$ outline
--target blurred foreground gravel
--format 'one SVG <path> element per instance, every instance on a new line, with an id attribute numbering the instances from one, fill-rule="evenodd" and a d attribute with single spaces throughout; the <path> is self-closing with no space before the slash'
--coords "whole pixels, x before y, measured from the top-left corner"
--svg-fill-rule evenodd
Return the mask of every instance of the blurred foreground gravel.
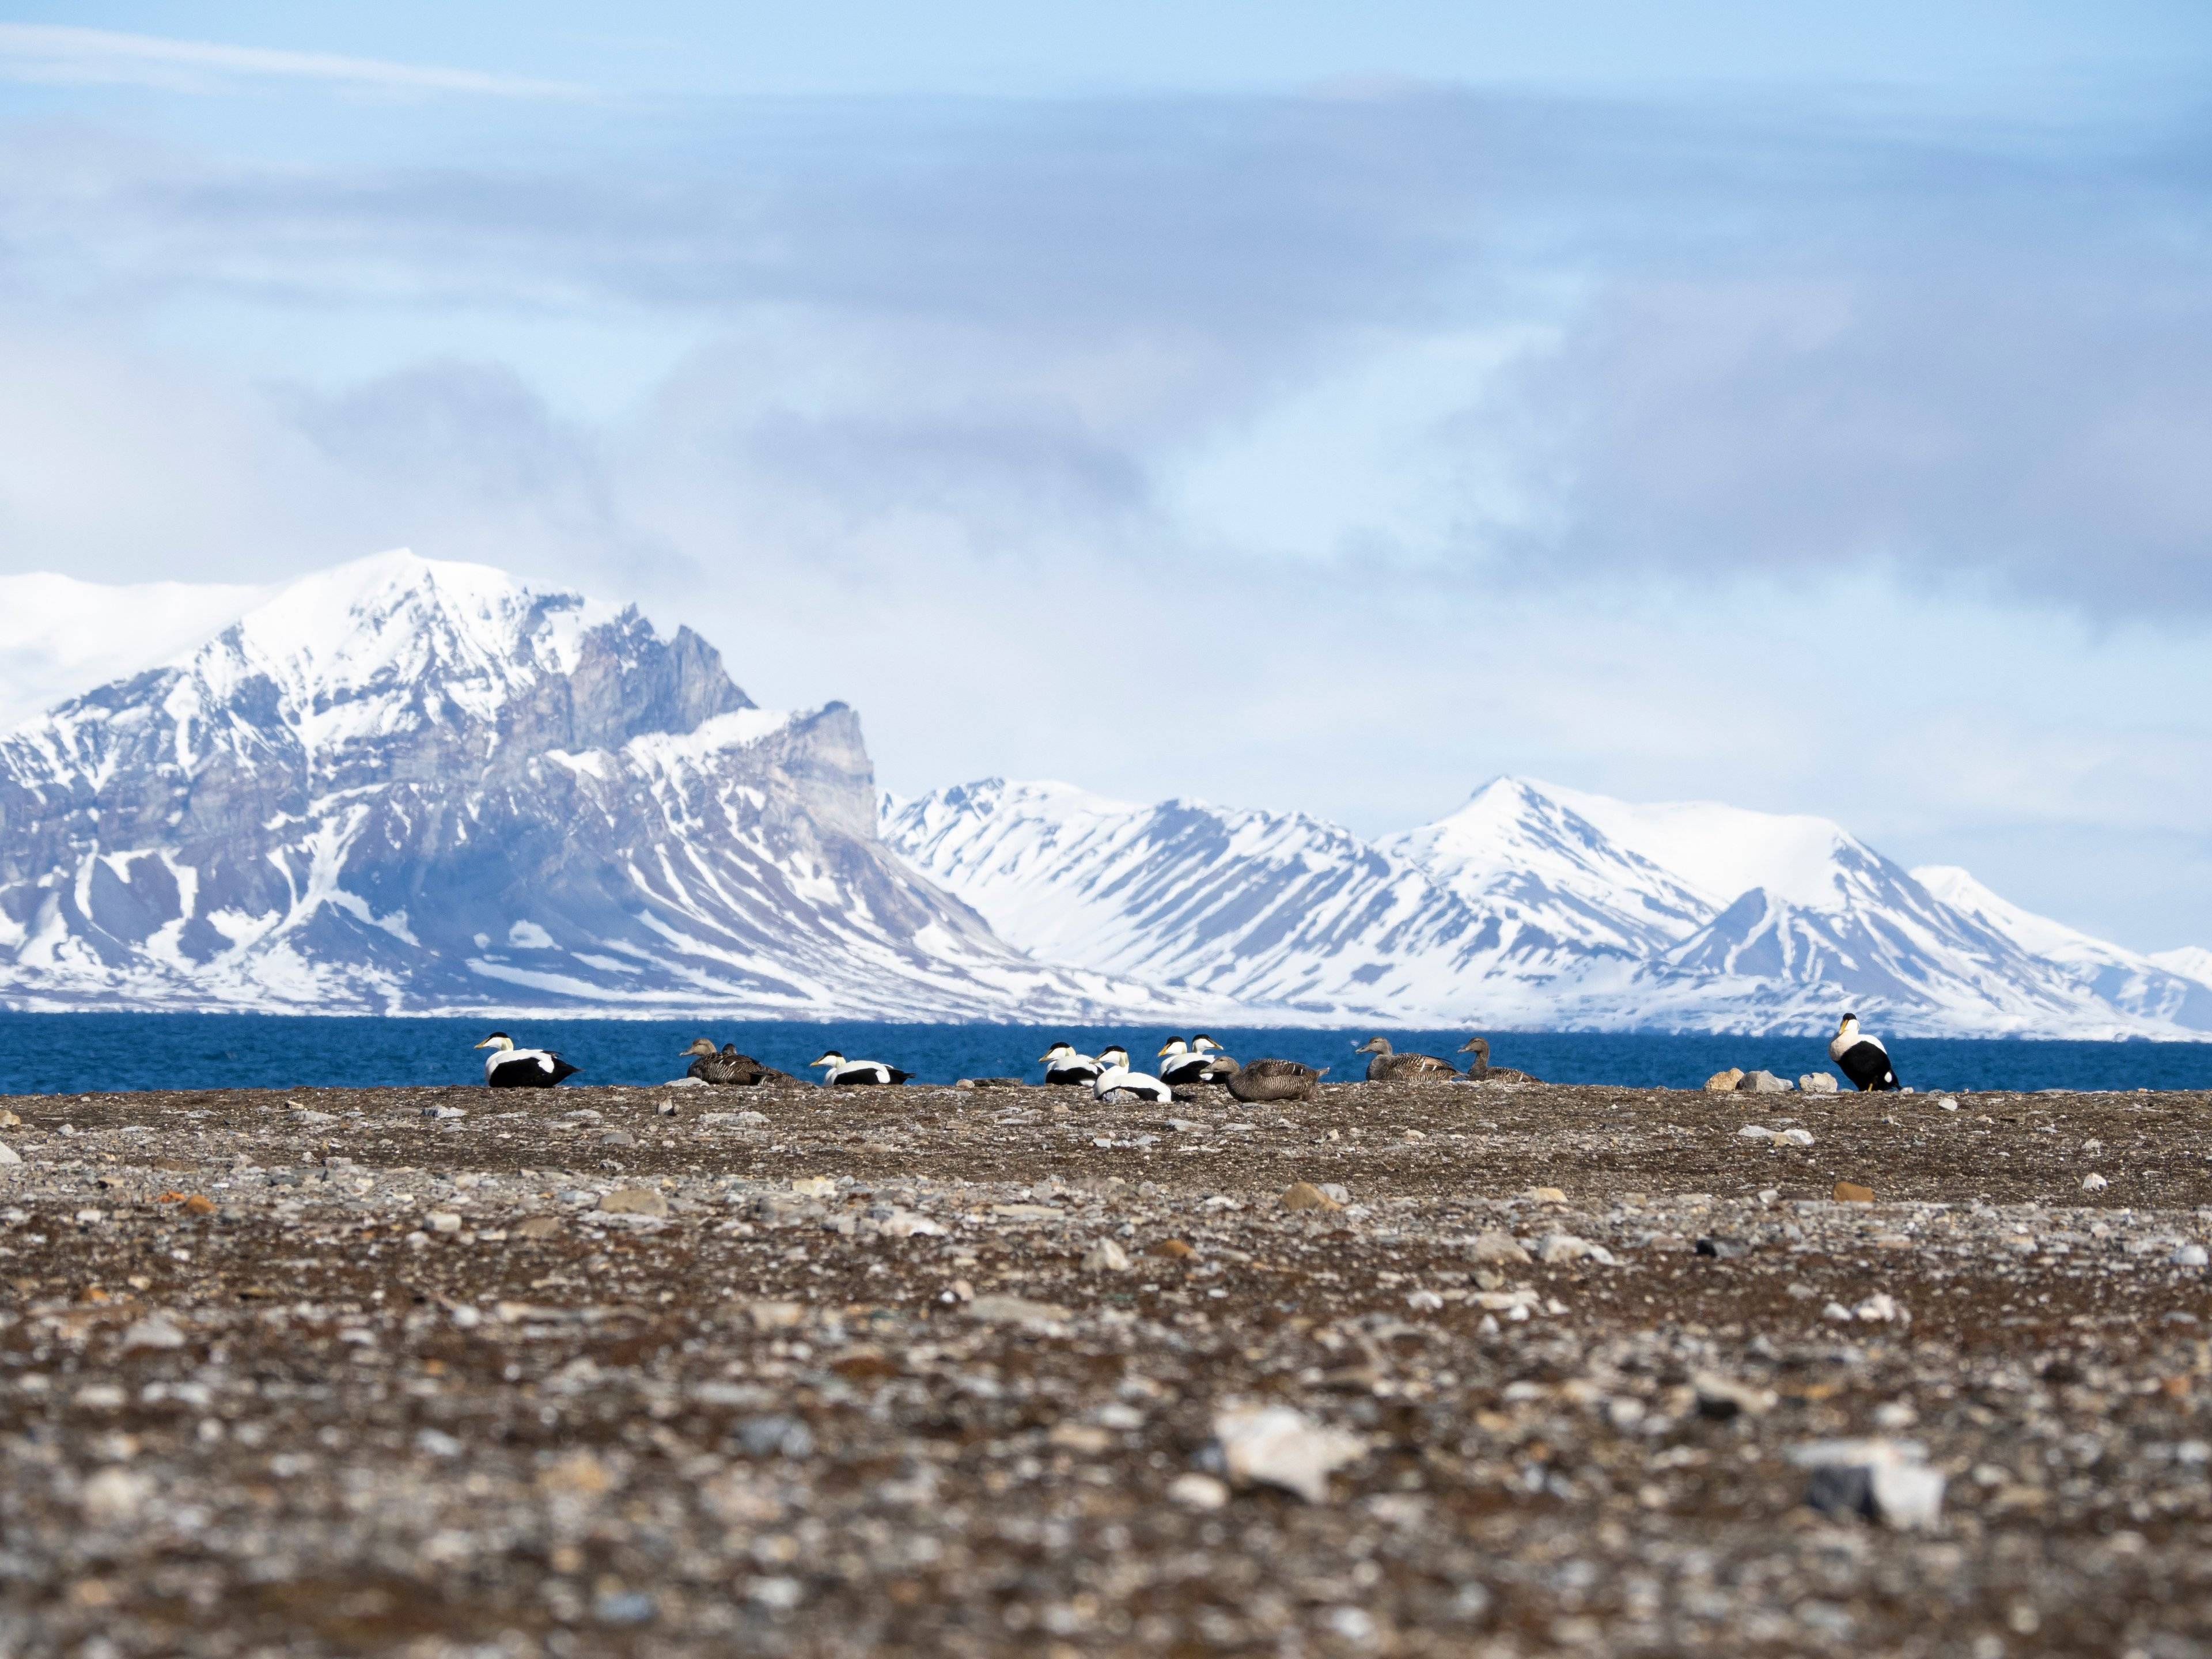
<path id="1" fill-rule="evenodd" d="M 2212 1655 L 2212 1133 L 2203 1095 L 1781 1097 L 1450 1085 L 1330 1087 L 1313 1103 L 1250 1108 L 1209 1091 L 1171 1109 L 1101 1106 L 1080 1091 L 571 1089 L 528 1097 L 462 1089 L 19 1097 L 0 1169 L 0 1653 L 25 1654 L 981 1653 Z M 1837 1439 L 1880 1441 L 1816 1474 L 1803 1449 Z M 1873 1204 L 1832 1201 L 1838 1180 L 1871 1188 Z"/>

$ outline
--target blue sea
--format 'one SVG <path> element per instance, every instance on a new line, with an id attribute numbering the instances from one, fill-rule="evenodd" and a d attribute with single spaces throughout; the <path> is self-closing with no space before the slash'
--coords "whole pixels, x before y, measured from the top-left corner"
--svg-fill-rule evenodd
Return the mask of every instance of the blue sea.
<path id="1" fill-rule="evenodd" d="M 286 1088 L 479 1083 L 483 1056 L 471 1047 L 493 1028 L 489 1020 L 453 1018 L 0 1012 L 0 1094 L 78 1093 L 153 1089 Z M 981 1076 L 1042 1077 L 1037 1060 L 1051 1042 L 1065 1038 L 1086 1053 L 1118 1040 L 1145 1066 L 1170 1033 L 1153 1028 L 548 1019 L 505 1021 L 518 1044 L 552 1048 L 580 1068 L 575 1084 L 658 1084 L 684 1073 L 683 1048 L 702 1034 L 799 1077 L 825 1049 L 891 1063 L 932 1084 Z M 2212 1044 L 1898 1037 L 1888 1043 L 1900 1080 L 1911 1086 L 1954 1090 L 2212 1090 Z M 1814 1037 L 1489 1032 L 1494 1065 L 1519 1067 L 1548 1081 L 1691 1088 L 1728 1066 L 1766 1069 L 1790 1079 L 1826 1065 L 1824 1039 Z M 1273 1055 L 1328 1066 L 1335 1079 L 1358 1079 L 1365 1060 L 1351 1051 L 1366 1034 L 1337 1030 L 1211 1027 L 1210 1033 L 1241 1060 Z M 1396 1048 L 1450 1055 L 1466 1038 L 1465 1030 L 1388 1030 Z"/>

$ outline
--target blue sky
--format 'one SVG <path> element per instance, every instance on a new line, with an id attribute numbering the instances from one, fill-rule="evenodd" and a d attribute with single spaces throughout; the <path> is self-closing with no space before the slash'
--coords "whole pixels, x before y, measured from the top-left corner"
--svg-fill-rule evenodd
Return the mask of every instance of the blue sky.
<path id="1" fill-rule="evenodd" d="M 1642 798 L 1700 796 L 1831 814 L 1908 861 L 1963 862 L 2015 900 L 2148 949 L 2212 939 L 2212 28 L 2196 6 L 1967 5 L 839 7 L 26 5 L 0 9 L 0 550 L 6 568 L 259 580 L 399 544 L 579 585 L 701 627 L 763 702 L 854 702 L 888 786 L 907 791 L 992 772 L 1316 811 L 1371 833 L 1435 817 L 1498 770 Z"/>

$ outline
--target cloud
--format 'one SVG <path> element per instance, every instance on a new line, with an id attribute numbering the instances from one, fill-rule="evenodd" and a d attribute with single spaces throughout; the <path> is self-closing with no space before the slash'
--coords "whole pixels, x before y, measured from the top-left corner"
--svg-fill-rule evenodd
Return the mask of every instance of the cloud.
<path id="1" fill-rule="evenodd" d="M 188 92 L 212 92 L 252 80 L 303 82 L 390 96 L 434 94 L 509 98 L 571 98 L 586 95 L 584 88 L 568 84 L 463 70 L 331 54 L 249 47 L 69 26 L 0 23 L 0 79 L 76 85 L 128 85 Z"/>

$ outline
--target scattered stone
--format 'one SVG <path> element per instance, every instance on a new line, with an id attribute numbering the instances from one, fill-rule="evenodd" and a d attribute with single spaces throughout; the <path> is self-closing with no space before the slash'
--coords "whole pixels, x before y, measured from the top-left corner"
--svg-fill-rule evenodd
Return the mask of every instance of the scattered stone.
<path id="1" fill-rule="evenodd" d="M 522 1218 L 512 1230 L 515 1236 L 526 1239 L 541 1239 L 555 1237 L 562 1231 L 562 1224 L 558 1217 L 548 1214 L 533 1214 Z"/>
<path id="2" fill-rule="evenodd" d="M 1180 1475 L 1170 1485 L 1167 1494 L 1170 1500 L 1185 1508 L 1203 1511 L 1219 1510 L 1229 1501 L 1230 1489 L 1222 1480 L 1212 1475 L 1198 1472 L 1189 1472 Z"/>
<path id="3" fill-rule="evenodd" d="M 1791 1085 L 1785 1080 L 1765 1070 L 1756 1070 L 1741 1076 L 1735 1085 L 1737 1091 L 1757 1093 L 1776 1093 L 1790 1091 Z"/>
<path id="4" fill-rule="evenodd" d="M 1031 1324 L 1065 1324 L 1072 1316 L 1069 1310 L 1061 1305 L 1005 1294 L 991 1294 L 975 1297 L 965 1308 L 969 1317 L 982 1322 Z"/>
<path id="5" fill-rule="evenodd" d="M 1934 1103 L 1938 1109 L 1948 1112 L 1956 1112 L 1959 1109 L 1959 1103 L 1954 1097 L 1945 1095 L 1936 1098 Z"/>
<path id="6" fill-rule="evenodd" d="M 1243 1406 L 1216 1412 L 1212 1428 L 1229 1479 L 1239 1485 L 1262 1484 L 1291 1492 L 1311 1504 L 1327 1500 L 1328 1475 L 1364 1455 L 1364 1444 L 1356 1437 L 1318 1424 L 1294 1408 L 1283 1406 Z"/>
<path id="7" fill-rule="evenodd" d="M 825 1198 L 835 1196 L 837 1183 L 830 1176 L 817 1176 L 791 1179 L 788 1184 L 790 1192 L 802 1197 Z"/>
<path id="8" fill-rule="evenodd" d="M 1838 1181 L 1833 1185 L 1832 1199 L 1836 1202 L 1872 1204 L 1875 1200 L 1875 1194 L 1870 1187 L 1848 1181 Z"/>
<path id="9" fill-rule="evenodd" d="M 1431 1290 L 1422 1288 L 1410 1292 L 1407 1298 L 1408 1308 L 1415 1311 L 1425 1312 L 1440 1311 L 1445 1304 L 1441 1295 Z"/>
<path id="10" fill-rule="evenodd" d="M 1302 1212 L 1308 1211 L 1331 1212 L 1341 1210 L 1344 1206 L 1312 1183 L 1302 1181 L 1292 1184 L 1281 1194 L 1279 1201 L 1285 1209 Z"/>
<path id="11" fill-rule="evenodd" d="M 125 1352 L 137 1350 L 173 1350 L 184 1347 L 187 1340 L 185 1334 L 163 1315 L 155 1313 L 127 1328 L 123 1335 L 121 1346 Z"/>
<path id="12" fill-rule="evenodd" d="M 1493 1230 L 1485 1231 L 1477 1237 L 1469 1252 L 1472 1260 L 1482 1263 L 1525 1263 L 1530 1260 L 1528 1253 L 1512 1235 L 1501 1231 Z"/>
<path id="13" fill-rule="evenodd" d="M 1790 1461 L 1812 1472 L 1807 1501 L 1814 1507 L 1831 1515 L 1856 1515 L 1896 1529 L 1927 1530 L 1939 1524 L 1945 1485 L 1944 1474 L 1926 1465 L 1924 1448 L 1914 1442 L 1873 1438 L 1814 1443 L 1791 1449 Z"/>
<path id="14" fill-rule="evenodd" d="M 2169 1258 L 2170 1265 L 2186 1267 L 2205 1267 L 2212 1259 L 2204 1245 L 2187 1242 L 2175 1249 Z"/>
<path id="15" fill-rule="evenodd" d="M 80 1498 L 87 1518 L 97 1524 L 117 1524 L 136 1518 L 153 1490 L 153 1482 L 148 1476 L 119 1466 L 111 1466 L 97 1472 L 84 1482 Z"/>
<path id="16" fill-rule="evenodd" d="M 1097 1241 L 1084 1256 L 1082 1265 L 1085 1270 L 1092 1273 L 1116 1273 L 1127 1271 L 1130 1265 L 1130 1259 L 1121 1245 L 1113 1239 L 1104 1238 Z"/>
<path id="17" fill-rule="evenodd" d="M 623 1187 L 611 1190 L 599 1200 L 598 1209 L 605 1213 L 640 1215 L 653 1218 L 665 1218 L 670 1213 L 666 1197 L 657 1189 L 640 1187 Z"/>
<path id="18" fill-rule="evenodd" d="M 1736 1090 L 1746 1075 L 1741 1069 L 1733 1067 L 1715 1073 L 1707 1079 L 1702 1087 L 1705 1092 L 1731 1092 Z"/>
<path id="19" fill-rule="evenodd" d="M 0 1143 L 0 1166 L 21 1164 L 23 1161 L 21 1155 L 5 1143 Z"/>
<path id="20" fill-rule="evenodd" d="M 1831 1073 L 1820 1072 L 1802 1075 L 1796 1082 L 1800 1091 L 1808 1093 L 1832 1094 L 1838 1092 L 1838 1081 Z"/>
<path id="21" fill-rule="evenodd" d="M 910 1210 L 898 1209 L 880 1223 L 880 1231 L 884 1236 L 894 1238 L 946 1236 L 946 1229 L 939 1223 L 929 1217 Z"/>
<path id="22" fill-rule="evenodd" d="M 456 1234 L 462 1229 L 463 1218 L 459 1213 L 448 1211 L 431 1212 L 425 1218 L 425 1226 L 428 1231 L 437 1234 Z"/>

